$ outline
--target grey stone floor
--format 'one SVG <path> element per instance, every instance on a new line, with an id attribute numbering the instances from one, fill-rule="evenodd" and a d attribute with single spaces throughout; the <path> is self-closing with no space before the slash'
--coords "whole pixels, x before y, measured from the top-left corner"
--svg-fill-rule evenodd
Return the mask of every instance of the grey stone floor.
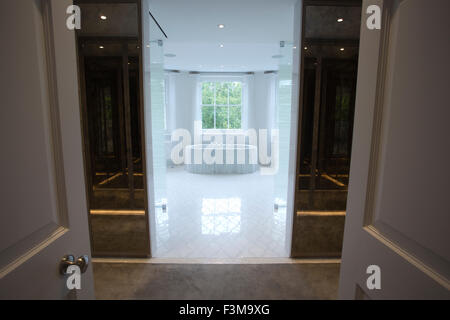
<path id="1" fill-rule="evenodd" d="M 147 247 L 148 243 L 145 216 L 119 215 L 91 215 L 90 224 L 91 222 L 91 235 L 93 251 L 93 255 L 102 256 L 107 256 L 116 253 L 122 253 L 122 256 L 144 256 L 149 250 Z"/>
<path id="2" fill-rule="evenodd" d="M 340 264 L 157 264 L 135 263 L 94 263 L 95 289 L 97 299 L 198 299 L 202 300 L 213 299 L 269 299 L 336 299 L 337 295 Z"/>

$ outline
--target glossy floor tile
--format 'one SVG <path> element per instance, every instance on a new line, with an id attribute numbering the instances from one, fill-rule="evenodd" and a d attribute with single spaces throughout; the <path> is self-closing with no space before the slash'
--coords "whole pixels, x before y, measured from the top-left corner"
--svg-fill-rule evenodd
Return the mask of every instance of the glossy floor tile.
<path id="1" fill-rule="evenodd" d="M 229 174 L 213 175 L 189 173 L 181 167 L 168 169 L 166 178 L 167 202 L 167 207 L 165 211 L 160 207 L 156 208 L 153 219 L 152 256 L 162 258 L 236 258 L 259 257 L 285 257 L 289 256 L 288 243 L 286 239 L 286 210 L 284 206 L 274 210 L 274 176 L 265 176 L 257 172 L 250 174 Z"/>

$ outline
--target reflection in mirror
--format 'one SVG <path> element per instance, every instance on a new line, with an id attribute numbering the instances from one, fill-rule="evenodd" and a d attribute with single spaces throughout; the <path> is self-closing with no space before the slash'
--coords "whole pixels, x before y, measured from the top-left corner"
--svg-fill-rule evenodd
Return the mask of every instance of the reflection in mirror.
<path id="1" fill-rule="evenodd" d="M 141 128 L 140 68 L 141 60 L 138 25 L 139 12 L 137 3 L 130 2 L 110 1 L 91 3 L 80 1 L 79 5 L 83 14 L 82 25 L 77 34 L 81 96 L 81 109 L 84 135 L 85 165 L 89 204 L 89 216 L 92 252 L 93 256 L 149 256 L 149 239 L 146 209 L 146 199 L 142 150 Z"/>
<path id="2" fill-rule="evenodd" d="M 337 1 L 335 5 L 304 5 L 303 68 L 303 95 L 302 93 L 299 156 L 297 172 L 296 211 L 292 248 L 292 257 L 340 257 L 342 246 L 351 153 L 355 101 L 361 13 L 361 6 L 350 6 L 343 1 Z"/>

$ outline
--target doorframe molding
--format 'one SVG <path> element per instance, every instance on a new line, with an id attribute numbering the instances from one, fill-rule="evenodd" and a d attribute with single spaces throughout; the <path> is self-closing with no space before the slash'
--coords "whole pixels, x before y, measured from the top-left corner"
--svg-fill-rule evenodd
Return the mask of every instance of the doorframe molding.
<path id="1" fill-rule="evenodd" d="M 450 282 L 444 275 L 439 273 L 437 269 L 445 269 L 445 260 L 402 234 L 386 224 L 380 221 L 375 221 L 375 210 L 379 179 L 377 176 L 380 170 L 379 166 L 381 159 L 381 144 L 383 140 L 383 117 L 385 113 L 386 85 L 388 82 L 389 51 L 393 44 L 391 37 L 393 25 L 391 20 L 395 2 L 382 0 L 382 23 L 378 48 L 378 70 L 376 76 L 376 81 L 375 98 L 371 138 L 366 197 L 362 226 L 365 231 L 399 255 L 415 266 L 424 273 L 444 287 L 450 290 Z M 424 260 L 433 261 L 434 267 L 424 262 Z M 398 9 L 405 0 L 398 0 Z M 413 255 L 411 252 L 417 252 Z"/>
<path id="2" fill-rule="evenodd" d="M 51 172 L 53 183 L 53 188 L 56 195 L 54 200 L 56 206 L 55 210 L 56 216 L 54 221 L 44 226 L 2 251 L 2 258 L 0 262 L 0 279 L 1 279 L 37 254 L 63 235 L 69 230 L 70 222 L 68 216 L 67 192 L 65 179 L 60 110 L 58 94 L 54 31 L 55 26 L 53 22 L 52 10 L 53 8 L 52 1 L 40 1 L 41 11 L 41 19 L 38 23 L 42 23 L 43 48 L 42 52 L 45 63 L 45 70 L 42 70 L 46 87 L 43 91 L 45 92 L 48 104 L 44 114 L 46 124 L 46 128 L 48 135 L 48 150 L 52 163 Z M 15 252 L 21 252 L 18 256 Z"/>

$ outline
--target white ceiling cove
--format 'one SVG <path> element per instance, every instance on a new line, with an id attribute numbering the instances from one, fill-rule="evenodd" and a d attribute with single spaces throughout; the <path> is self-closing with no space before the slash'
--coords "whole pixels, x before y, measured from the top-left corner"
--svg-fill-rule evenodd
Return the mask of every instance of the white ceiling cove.
<path id="1" fill-rule="evenodd" d="M 292 41 L 293 29 L 293 8 L 296 0 L 152 0 L 148 0 L 151 12 L 166 33 L 168 37 L 164 42 L 164 53 L 176 54 L 176 57 L 165 57 L 165 68 L 172 69 L 195 71 L 252 71 L 273 70 L 277 69 L 278 60 L 271 57 L 280 53 L 279 41 Z M 219 23 L 226 26 L 222 29 L 218 28 Z"/>

